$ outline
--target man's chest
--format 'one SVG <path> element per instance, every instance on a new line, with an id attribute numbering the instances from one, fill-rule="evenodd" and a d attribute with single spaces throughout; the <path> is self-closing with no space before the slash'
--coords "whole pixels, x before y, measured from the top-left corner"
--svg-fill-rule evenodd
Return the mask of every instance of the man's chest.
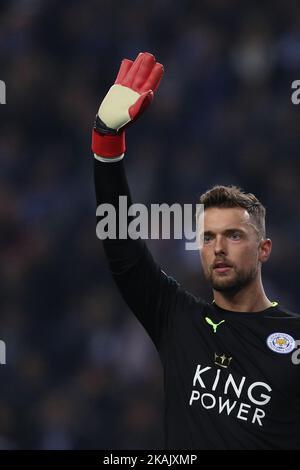
<path id="1" fill-rule="evenodd" d="M 266 414 L 273 417 L 290 412 L 297 404 L 297 398 L 300 392 L 300 369 L 293 361 L 293 354 L 296 350 L 296 336 L 291 323 L 280 323 L 265 321 L 247 322 L 218 317 L 211 314 L 192 318 L 190 322 L 186 322 L 174 327 L 170 339 L 167 357 L 167 370 L 168 384 L 172 386 L 173 391 L 178 391 L 188 409 L 212 410 L 216 413 L 233 416 L 242 421 L 249 421 L 262 427 Z"/>

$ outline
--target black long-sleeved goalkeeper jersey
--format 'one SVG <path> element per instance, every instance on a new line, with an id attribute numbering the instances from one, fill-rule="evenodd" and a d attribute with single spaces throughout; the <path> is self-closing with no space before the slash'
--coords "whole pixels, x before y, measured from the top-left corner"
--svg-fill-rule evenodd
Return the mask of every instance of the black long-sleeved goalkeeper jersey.
<path id="1" fill-rule="evenodd" d="M 147 331 L 158 351 L 164 370 L 165 430 L 165 445 L 167 449 L 300 449 L 300 367 L 291 360 L 297 354 L 296 341 L 300 339 L 300 317 L 282 308 L 277 304 L 261 312 L 249 313 L 228 311 L 191 295 L 172 278 L 166 275 L 154 261 L 145 244 L 140 239 L 104 240 L 104 246 L 113 277 L 127 304 Z M 110 203 L 117 208 L 119 195 L 127 195 L 128 204 L 132 204 L 122 162 L 104 163 L 95 160 L 95 180 L 97 204 Z"/>

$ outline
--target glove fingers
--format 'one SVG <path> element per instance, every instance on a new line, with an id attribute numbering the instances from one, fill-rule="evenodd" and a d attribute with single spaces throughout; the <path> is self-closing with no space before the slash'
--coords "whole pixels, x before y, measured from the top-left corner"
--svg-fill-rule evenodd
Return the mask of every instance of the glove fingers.
<path id="1" fill-rule="evenodd" d="M 133 61 L 128 59 L 123 59 L 117 76 L 115 82 L 115 84 L 120 84 L 123 80 L 127 73 L 130 69 L 133 63 Z"/>
<path id="2" fill-rule="evenodd" d="M 155 58 L 152 54 L 148 53 L 142 53 L 138 55 L 138 56 L 131 67 L 122 83 L 122 85 L 132 88 L 134 91 L 138 91 L 142 85 L 146 80 L 151 72 L 152 69 L 155 64 Z"/>
<path id="3" fill-rule="evenodd" d="M 129 114 L 132 121 L 133 121 L 141 114 L 142 114 L 145 109 L 149 106 L 153 99 L 153 93 L 151 89 L 150 91 L 143 93 L 134 105 L 132 105 L 129 109 Z"/>
<path id="4" fill-rule="evenodd" d="M 156 63 L 152 69 L 151 73 L 150 74 L 145 82 L 142 86 L 140 91 L 146 91 L 150 89 L 154 92 L 158 87 L 161 80 L 164 72 L 164 68 L 162 64 L 158 63 Z"/>

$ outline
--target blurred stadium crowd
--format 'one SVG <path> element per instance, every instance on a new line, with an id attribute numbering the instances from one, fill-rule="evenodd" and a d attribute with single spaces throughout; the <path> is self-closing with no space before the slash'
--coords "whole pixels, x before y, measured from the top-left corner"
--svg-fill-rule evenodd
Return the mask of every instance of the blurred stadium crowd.
<path id="1" fill-rule="evenodd" d="M 165 76 L 152 107 L 127 135 L 126 163 L 134 200 L 145 203 L 197 203 L 200 194 L 214 184 L 236 184 L 257 195 L 267 207 L 267 232 L 274 244 L 271 260 L 263 269 L 265 286 L 268 296 L 295 311 L 298 307 L 299 277 L 298 248 L 300 228 L 299 108 L 291 103 L 291 82 L 300 78 L 300 25 L 299 6 L 296 1 L 158 0 L 147 2 L 140 0 L 73 0 L 11 0 L 0 5 L 0 77 L 7 85 L 7 104 L 1 106 L 0 171 L 0 290 L 1 294 L 0 337 L 7 345 L 7 365 L 0 365 L 0 449 L 139 449 L 162 448 L 162 373 L 155 348 L 122 300 L 109 275 L 101 244 L 95 234 L 96 221 L 90 146 L 91 125 L 100 101 L 112 83 L 122 58 L 134 58 L 139 51 L 151 51 L 165 66 Z M 184 241 L 149 241 L 152 252 L 164 269 L 195 294 L 211 299 L 211 291 L 203 281 L 198 253 L 184 250 Z"/>

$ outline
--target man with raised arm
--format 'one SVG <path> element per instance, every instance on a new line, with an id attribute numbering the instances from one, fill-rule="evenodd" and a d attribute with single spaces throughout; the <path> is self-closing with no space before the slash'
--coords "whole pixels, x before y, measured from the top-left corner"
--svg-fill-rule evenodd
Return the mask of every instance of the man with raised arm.
<path id="1" fill-rule="evenodd" d="M 158 351 L 164 371 L 165 429 L 165 447 L 171 449 L 300 449 L 300 368 L 294 360 L 300 335 L 300 321 L 298 315 L 269 300 L 264 291 L 261 275 L 262 264 L 270 257 L 272 242 L 266 237 L 265 222 L 265 208 L 254 195 L 234 186 L 215 186 L 201 196 L 200 203 L 204 204 L 204 234 L 200 254 L 205 277 L 212 287 L 213 301 L 209 302 L 195 297 L 184 289 L 171 277 L 167 276 L 153 259 L 144 242 L 129 236 L 115 239 L 109 237 L 102 241 L 113 277 L 126 302 L 148 333 Z M 125 140 L 125 128 L 133 123 L 151 102 L 163 75 L 163 68 L 150 53 L 140 53 L 134 61 L 123 59 L 116 81 L 101 103 L 94 125 L 92 143 L 97 204 L 112 204 L 118 212 L 119 196 L 127 196 L 129 206 L 131 199 L 124 168 Z"/>

